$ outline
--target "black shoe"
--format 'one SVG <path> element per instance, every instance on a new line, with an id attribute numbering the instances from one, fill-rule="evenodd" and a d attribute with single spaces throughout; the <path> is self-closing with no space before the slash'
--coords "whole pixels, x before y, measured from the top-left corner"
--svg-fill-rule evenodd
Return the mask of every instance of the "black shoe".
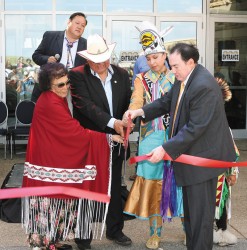
<path id="1" fill-rule="evenodd" d="M 106 238 L 109 240 L 113 241 L 118 244 L 124 246 L 130 246 L 132 243 L 131 239 L 127 237 L 127 236 L 122 233 L 122 234 L 118 236 L 113 236 L 115 237 L 107 235 L 106 234 Z"/>
<path id="2" fill-rule="evenodd" d="M 68 244 L 59 244 L 59 246 L 56 246 L 56 249 L 59 250 L 72 250 L 72 246 Z"/>
<path id="3" fill-rule="evenodd" d="M 91 249 L 91 246 L 89 245 L 85 246 L 87 245 L 81 244 L 77 244 L 78 249 L 80 250 L 84 250 Z"/>
<path id="4" fill-rule="evenodd" d="M 78 250 L 82 250 L 91 249 L 91 246 L 90 245 L 92 241 L 92 234 L 90 234 L 90 238 L 88 239 L 83 239 L 75 238 L 75 243 L 76 243 L 78 248 L 80 249 Z"/>

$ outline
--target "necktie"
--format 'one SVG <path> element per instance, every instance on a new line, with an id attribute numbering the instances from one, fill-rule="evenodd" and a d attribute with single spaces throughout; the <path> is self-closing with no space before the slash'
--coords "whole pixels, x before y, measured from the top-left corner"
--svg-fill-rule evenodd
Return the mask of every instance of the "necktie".
<path id="1" fill-rule="evenodd" d="M 73 61 L 71 53 L 71 48 L 73 47 L 73 43 L 75 42 L 69 42 L 67 38 L 65 36 L 65 38 L 67 42 L 67 61 L 66 66 L 68 70 L 69 68 L 73 67 Z"/>
<path id="2" fill-rule="evenodd" d="M 171 133 L 171 137 L 173 136 L 175 121 L 176 121 L 176 117 L 178 109 L 182 94 L 183 94 L 184 89 L 185 85 L 184 82 L 181 82 L 179 94 L 175 110 L 173 120 Z"/>

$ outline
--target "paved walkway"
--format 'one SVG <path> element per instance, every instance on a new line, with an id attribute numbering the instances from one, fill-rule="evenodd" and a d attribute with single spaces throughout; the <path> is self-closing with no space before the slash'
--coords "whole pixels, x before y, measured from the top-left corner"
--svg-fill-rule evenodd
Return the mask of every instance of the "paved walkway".
<path id="1" fill-rule="evenodd" d="M 228 229 L 238 237 L 238 244 L 231 247 L 224 247 L 214 246 L 214 249 L 220 249 L 243 250 L 247 249 L 247 180 L 247 168 L 241 168 L 238 183 L 232 188 L 232 218 L 228 227 Z M 125 222 L 124 233 L 130 237 L 133 241 L 133 245 L 130 247 L 121 247 L 108 240 L 103 236 L 103 240 L 94 240 L 92 244 L 92 250 L 127 249 L 146 249 L 145 242 L 148 237 L 148 222 L 135 219 L 130 221 Z M 29 250 L 25 241 L 26 237 L 24 231 L 21 226 L 21 224 L 13 224 L 0 221 L 0 250 Z M 187 248 L 182 243 L 184 235 L 181 225 L 180 219 L 175 219 L 170 223 L 165 223 L 162 235 L 162 240 L 159 250 L 171 250 L 173 249 L 182 250 Z M 3 160 L 3 150 L 0 148 L 0 184 L 14 163 L 19 163 L 24 161 L 24 155 L 15 155 L 13 160 Z M 240 151 L 240 161 L 247 161 L 247 140 L 236 141 Z M 134 173 L 134 166 L 128 167 L 126 175 L 127 177 Z M 73 242 L 71 242 L 74 250 L 78 249 Z M 127 181 L 129 188 L 133 182 Z"/>

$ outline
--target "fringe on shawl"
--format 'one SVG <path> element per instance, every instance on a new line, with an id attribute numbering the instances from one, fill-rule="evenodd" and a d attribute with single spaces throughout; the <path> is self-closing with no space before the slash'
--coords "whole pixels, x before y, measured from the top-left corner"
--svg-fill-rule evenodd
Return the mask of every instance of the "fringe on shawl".
<path id="1" fill-rule="evenodd" d="M 90 238 L 91 231 L 94 239 L 100 238 L 101 240 L 104 230 L 106 218 L 108 210 L 109 204 L 92 200 L 84 199 L 65 199 L 41 197 L 34 196 L 32 197 L 26 197 L 22 199 L 22 227 L 24 227 L 27 234 L 37 234 L 44 235 L 48 241 L 56 241 L 57 239 L 65 241 L 74 239 L 75 238 L 86 239 Z M 111 184 L 112 154 L 113 148 L 112 135 L 106 135 L 110 149 L 109 172 L 109 177 L 108 194 L 110 197 Z"/>
<path id="2" fill-rule="evenodd" d="M 86 239 L 90 237 L 90 233 L 93 232 L 93 237 L 98 238 L 99 231 L 101 231 L 101 236 L 104 229 L 104 223 L 105 213 L 107 213 L 108 205 L 104 203 L 85 199 L 64 199 L 41 197 L 27 197 L 22 200 L 23 204 L 22 208 L 22 222 L 27 234 L 34 234 L 46 235 L 47 239 L 56 241 L 58 239 L 65 241 L 66 240 L 70 240 L 77 238 Z"/>

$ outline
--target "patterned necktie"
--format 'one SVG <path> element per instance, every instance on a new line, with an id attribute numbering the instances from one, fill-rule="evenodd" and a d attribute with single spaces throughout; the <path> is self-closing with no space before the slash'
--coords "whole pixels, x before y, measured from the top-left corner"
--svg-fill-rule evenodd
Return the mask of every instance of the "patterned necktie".
<path id="1" fill-rule="evenodd" d="M 73 61 L 71 53 L 71 48 L 73 47 L 73 43 L 75 42 L 69 42 L 67 38 L 65 36 L 65 38 L 67 42 L 67 61 L 66 65 L 67 69 L 71 69 L 69 68 L 73 67 Z"/>
<path id="2" fill-rule="evenodd" d="M 182 94 L 183 94 L 184 89 L 185 85 L 184 82 L 181 82 L 179 94 L 175 110 L 173 120 L 171 133 L 171 137 L 173 136 L 175 121 L 176 121 L 176 117 L 178 109 Z"/>

